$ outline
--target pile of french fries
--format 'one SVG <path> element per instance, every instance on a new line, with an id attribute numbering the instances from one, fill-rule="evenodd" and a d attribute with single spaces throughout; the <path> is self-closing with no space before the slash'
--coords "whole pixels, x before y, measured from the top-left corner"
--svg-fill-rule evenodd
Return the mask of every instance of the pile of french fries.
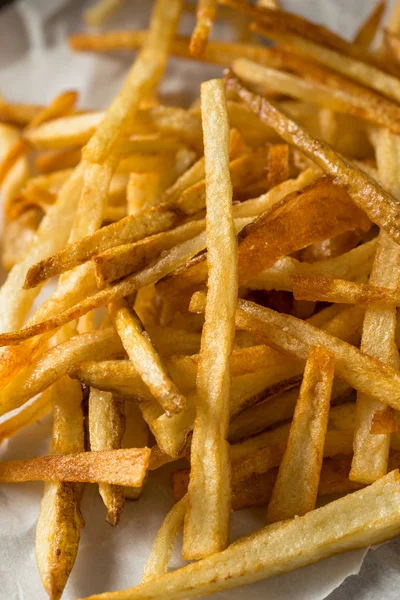
<path id="1" fill-rule="evenodd" d="M 51 600 L 59 600 L 74 564 L 84 521 L 79 508 L 86 483 L 97 483 L 109 525 L 118 526 L 126 498 L 139 500 L 148 472 L 185 458 L 188 467 L 173 470 L 172 484 L 175 503 L 158 532 L 139 587 L 90 597 L 111 600 L 171 600 L 201 596 L 271 577 L 338 553 L 382 542 L 400 533 L 400 370 L 397 308 L 400 304 L 400 1 L 384 26 L 384 1 L 378 4 L 351 42 L 268 1 L 199 0 L 192 39 L 177 35 L 181 14 L 194 8 L 180 0 L 155 0 L 149 30 L 78 34 L 69 39 L 73 50 L 101 52 L 139 50 L 119 94 L 105 112 L 78 110 L 76 92 L 63 92 L 46 107 L 12 103 L 0 97 L 0 178 L 4 215 L 2 259 L 9 276 L 0 291 L 0 441 L 6 440 L 51 412 L 52 437 L 48 456 L 0 463 L 0 482 L 45 481 L 36 534 L 36 557 L 43 584 Z M 157 91 L 170 55 L 225 66 L 224 78 L 203 82 L 199 99 L 188 108 L 162 105 Z M 230 545 L 230 511 L 265 504 L 265 528 Z M 122 0 L 102 0 L 86 13 L 87 24 L 99 26 Z M 197 561 L 171 573 L 167 568 L 180 529 L 184 529 L 182 558 Z M 236 41 L 207 40 L 217 17 L 230 22 Z M 58 282 L 41 305 L 32 308 L 43 285 L 56 277 Z"/>

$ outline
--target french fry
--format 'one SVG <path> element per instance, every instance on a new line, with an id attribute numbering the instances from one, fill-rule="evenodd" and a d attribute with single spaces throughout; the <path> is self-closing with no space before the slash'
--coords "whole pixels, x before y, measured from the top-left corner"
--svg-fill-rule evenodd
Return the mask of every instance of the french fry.
<path id="1" fill-rule="evenodd" d="M 357 422 L 354 440 L 354 455 L 349 479 L 368 484 L 387 472 L 390 438 L 390 434 L 393 429 L 393 411 L 378 398 L 374 399 L 358 393 L 357 400 Z M 366 311 L 361 344 L 361 350 L 383 361 L 396 369 L 400 369 L 400 361 L 395 341 L 396 327 L 396 310 L 394 306 L 370 308 Z M 400 278 L 397 273 L 400 262 L 400 248 L 381 230 L 378 240 L 377 249 L 369 281 L 371 285 L 382 285 L 395 290 L 400 284 Z M 400 140 L 385 130 L 381 130 L 376 148 L 379 178 L 398 198 L 399 190 L 398 176 L 400 165 Z M 383 426 L 381 430 L 373 428 L 379 420 Z M 392 158 L 388 162 L 389 152 Z"/>
<path id="2" fill-rule="evenodd" d="M 299 388 L 295 383 L 293 388 L 280 392 L 271 396 L 267 396 L 265 400 L 255 404 L 240 413 L 231 421 L 229 433 L 229 441 L 232 443 L 261 432 L 279 423 L 292 418 L 293 414 L 299 394 Z M 332 393 L 332 402 L 339 401 L 344 397 L 349 394 L 350 390 L 349 386 L 339 380 L 335 380 L 333 384 Z"/>
<path id="3" fill-rule="evenodd" d="M 122 442 L 122 448 L 139 448 L 149 446 L 149 436 L 150 432 L 138 406 L 132 402 L 125 402 L 125 430 Z M 141 495 L 144 485 L 137 487 L 124 487 L 125 499 L 137 500 Z M 149 470 L 152 466 L 152 454 L 150 455 Z"/>
<path id="4" fill-rule="evenodd" d="M 41 173 L 46 174 L 61 170 L 73 168 L 79 164 L 81 157 L 81 148 L 74 148 L 58 151 L 51 151 L 39 154 L 35 160 L 35 168 Z"/>
<path id="5" fill-rule="evenodd" d="M 336 181 L 347 189 L 354 202 L 365 211 L 371 221 L 382 227 L 390 237 L 396 240 L 400 239 L 398 225 L 399 214 L 396 200 L 378 184 L 350 163 L 343 157 L 334 152 L 329 146 L 312 138 L 292 120 L 287 117 L 264 98 L 254 95 L 243 87 L 233 77 L 228 77 L 227 82 L 228 88 L 234 90 L 249 107 L 259 116 L 261 120 L 274 128 L 283 138 L 287 142 L 292 144 L 313 160 L 324 170 L 334 176 Z M 369 198 L 374 198 L 373 202 L 366 200 L 365 193 L 367 189 Z"/>
<path id="6" fill-rule="evenodd" d="M 142 578 L 142 583 L 157 580 L 157 578 L 167 573 L 168 563 L 171 557 L 176 539 L 183 525 L 187 504 L 187 498 L 185 497 L 178 501 L 166 516 L 157 534 L 152 546 L 149 557 L 145 566 Z"/>
<path id="7" fill-rule="evenodd" d="M 109 305 L 109 313 L 127 354 L 152 394 L 168 416 L 179 412 L 185 407 L 185 399 L 168 375 L 160 357 L 148 337 L 139 318 L 124 300 L 120 300 Z"/>
<path id="8" fill-rule="evenodd" d="M 89 428 L 89 437 L 90 447 L 92 451 L 108 450 L 115 450 L 121 448 L 121 444 L 125 426 L 124 403 L 123 399 L 114 396 L 110 393 L 100 391 L 95 388 L 91 388 L 89 398 L 89 412 L 88 416 Z M 113 526 L 117 525 L 124 507 L 124 489 L 120 486 L 116 486 L 108 484 L 99 484 L 99 492 L 103 500 L 107 512 L 106 521 Z"/>
<path id="9" fill-rule="evenodd" d="M 376 249 L 376 244 L 377 240 L 374 239 L 332 259 L 322 260 L 312 263 L 302 262 L 290 257 L 285 257 L 276 262 L 272 267 L 261 272 L 249 281 L 246 282 L 246 286 L 251 289 L 277 289 L 291 291 L 293 290 L 293 276 L 297 282 L 309 277 L 315 281 L 321 277 L 326 277 L 330 279 L 341 279 L 352 280 L 361 278 L 365 278 L 369 275 Z"/>
<path id="10" fill-rule="evenodd" d="M 285 452 L 282 459 L 268 508 L 268 522 L 273 522 L 291 518 L 297 515 L 301 516 L 314 509 L 317 497 L 320 474 L 322 463 L 335 364 L 333 356 L 330 352 L 320 347 L 312 347 L 309 352 L 299 396 L 295 409 Z"/>
<path id="11" fill-rule="evenodd" d="M 25 137 L 34 147 L 40 150 L 56 150 L 71 146 L 80 146 L 86 143 L 90 137 L 96 130 L 104 119 L 105 115 L 104 111 L 97 111 L 88 113 L 62 117 L 42 124 L 26 132 Z"/>
<path id="12" fill-rule="evenodd" d="M 51 385 L 66 374 L 70 370 L 77 366 L 77 364 L 95 356 L 99 359 L 123 355 L 123 347 L 113 328 L 103 329 L 73 337 L 69 340 L 50 349 L 31 362 L 28 366 L 21 370 L 0 393 L 0 413 L 4 414 L 20 406 Z"/>
<path id="13" fill-rule="evenodd" d="M 80 510 L 80 503 L 83 491 L 82 484 L 64 482 L 55 482 L 45 484 L 36 530 L 36 559 L 43 584 L 48 594 L 51 599 L 60 598 L 76 559 L 80 538 L 80 533 L 84 523 Z M 83 416 L 81 407 L 82 395 L 80 384 L 65 377 L 50 388 L 53 410 L 52 451 L 61 454 L 84 452 L 84 439 Z"/>
<path id="14" fill-rule="evenodd" d="M 217 0 L 199 0 L 196 11 L 196 26 L 192 34 L 189 47 L 191 55 L 198 57 L 202 55 L 207 44 L 209 35 L 216 17 L 217 7 Z"/>
<path id="15" fill-rule="evenodd" d="M 279 526 L 269 526 L 237 542 L 224 551 L 163 576 L 155 582 L 149 582 L 128 590 L 91 596 L 91 600 L 116 600 L 157 599 L 174 600 L 184 596 L 188 598 L 232 588 L 239 585 L 261 580 L 309 564 L 338 552 L 358 548 L 383 541 L 399 532 L 399 474 L 394 471 L 372 485 L 326 505 L 299 518 L 290 520 Z M 335 535 L 332 534 L 331 522 L 335 522 Z M 297 544 L 293 546 L 293 539 L 299 540 Z M 246 557 L 246 564 L 244 568 L 243 557 Z"/>
<path id="16" fill-rule="evenodd" d="M 150 453 L 148 448 L 140 449 L 124 449 L 105 451 L 76 453 L 59 456 L 47 456 L 31 459 L 0 462 L 0 482 L 46 481 L 55 482 L 59 481 L 99 483 L 106 483 L 114 485 L 138 487 L 142 485 L 147 470 Z"/>
<path id="17" fill-rule="evenodd" d="M 381 0 L 373 7 L 371 12 L 357 31 L 354 37 L 353 42 L 359 49 L 368 55 L 377 33 L 381 25 L 382 18 L 386 8 L 386 0 Z"/>
<path id="18" fill-rule="evenodd" d="M 203 557 L 225 548 L 228 544 L 230 524 L 230 478 L 227 436 L 229 419 L 229 389 L 230 385 L 229 356 L 232 350 L 234 334 L 234 314 L 237 298 L 237 242 L 232 210 L 232 186 L 229 170 L 229 128 L 223 84 L 221 80 L 212 80 L 201 85 L 201 102 L 205 152 L 206 194 L 207 211 L 206 216 L 208 283 L 209 294 L 205 314 L 205 322 L 202 333 L 201 354 L 196 383 L 197 390 L 196 416 L 191 447 L 191 461 L 192 467 L 184 529 L 183 555 L 188 559 Z"/>

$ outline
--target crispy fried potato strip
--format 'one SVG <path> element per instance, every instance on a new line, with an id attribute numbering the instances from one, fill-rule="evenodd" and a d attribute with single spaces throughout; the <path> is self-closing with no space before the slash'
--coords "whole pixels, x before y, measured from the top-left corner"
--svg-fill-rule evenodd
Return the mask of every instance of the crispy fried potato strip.
<path id="1" fill-rule="evenodd" d="M 89 436 L 90 447 L 92 451 L 111 450 L 115 450 L 121 448 L 122 439 L 125 427 L 124 400 L 110 393 L 91 388 L 89 396 L 89 410 L 88 414 Z M 113 526 L 117 525 L 120 519 L 124 506 L 125 499 L 123 487 L 103 483 L 99 485 L 99 493 L 103 500 L 107 512 L 106 521 Z"/>
<path id="2" fill-rule="evenodd" d="M 333 354 L 321 347 L 311 347 L 309 352 L 299 396 L 295 409 L 285 452 L 282 459 L 268 508 L 268 521 L 273 522 L 288 519 L 297 515 L 301 516 L 314 509 L 316 502 L 326 434 L 335 364 Z"/>
<path id="3" fill-rule="evenodd" d="M 176 540 L 182 528 L 187 505 L 187 497 L 183 497 L 174 505 L 165 518 L 157 534 L 152 546 L 149 557 L 145 566 L 142 578 L 142 583 L 156 580 L 161 576 L 167 573 L 168 563 L 171 557 Z"/>
<path id="4" fill-rule="evenodd" d="M 208 297 L 202 334 L 201 351 L 196 382 L 196 415 L 191 448 L 191 461 L 192 467 L 184 529 L 183 555 L 188 559 L 200 558 L 221 550 L 228 545 L 230 522 L 230 481 L 228 433 L 230 375 L 229 362 L 234 336 L 234 319 L 237 297 L 237 244 L 232 209 L 232 185 L 229 170 L 229 128 L 223 82 L 219 80 L 212 80 L 201 85 L 201 102 L 205 152 L 207 261 L 208 267 Z"/>
<path id="5" fill-rule="evenodd" d="M 196 25 L 191 37 L 189 49 L 191 54 L 196 57 L 202 56 L 207 45 L 209 35 L 216 17 L 217 7 L 217 0 L 199 0 L 197 5 L 196 14 Z"/>
<path id="6" fill-rule="evenodd" d="M 232 545 L 226 550 L 163 576 L 156 581 L 145 583 L 128 590 L 90 596 L 91 600 L 154 600 L 177 600 L 182 597 L 189 598 L 204 595 L 257 581 L 310 564 L 337 553 L 381 542 L 397 534 L 400 530 L 400 480 L 397 469 L 364 489 L 332 502 L 301 517 L 287 521 L 280 525 L 268 526 Z M 331 525 L 335 522 L 335 534 L 333 535 Z M 243 556 L 247 558 L 243 566 Z M 298 540 L 294 546 L 293 539 Z"/>

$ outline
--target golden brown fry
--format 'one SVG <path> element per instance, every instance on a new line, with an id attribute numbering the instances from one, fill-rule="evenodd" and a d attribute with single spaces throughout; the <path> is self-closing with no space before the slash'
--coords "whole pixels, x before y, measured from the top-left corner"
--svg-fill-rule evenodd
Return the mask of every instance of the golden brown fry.
<path id="1" fill-rule="evenodd" d="M 361 209 L 365 211 L 370 219 L 381 227 L 396 241 L 400 241 L 399 216 L 399 210 L 395 198 L 381 187 L 373 180 L 344 158 L 336 153 L 328 146 L 322 142 L 315 140 L 295 123 L 265 99 L 250 92 L 240 85 L 236 79 L 228 77 L 228 87 L 234 90 L 256 114 L 258 114 L 261 120 L 274 128 L 287 142 L 292 144 L 313 160 L 324 170 L 332 175 L 339 184 L 346 188 L 354 201 Z"/>
<path id="2" fill-rule="evenodd" d="M 123 355 L 123 348 L 118 336 L 113 328 L 103 329 L 73 337 L 69 340 L 52 348 L 38 357 L 18 373 L 0 393 L 0 413 L 4 414 L 20 406 L 55 382 L 80 363 L 91 358 L 103 359 Z"/>
<path id="3" fill-rule="evenodd" d="M 168 416 L 179 412 L 185 407 L 185 399 L 168 375 L 159 355 L 149 339 L 139 318 L 124 300 L 120 300 L 109 305 L 109 312 L 122 343 L 130 359 L 152 394 L 157 400 Z"/>
<path id="4" fill-rule="evenodd" d="M 386 0 L 381 0 L 373 7 L 371 12 L 359 28 L 354 37 L 353 42 L 361 51 L 365 52 L 367 57 L 376 36 L 376 35 L 380 28 L 382 19 L 386 8 Z"/>
<path id="5" fill-rule="evenodd" d="M 60 599 L 77 555 L 81 529 L 85 525 L 80 511 L 80 503 L 84 487 L 80 484 L 65 482 L 45 483 L 36 532 L 36 557 L 41 578 L 44 586 L 51 599 Z M 84 437 L 83 416 L 81 407 L 82 399 L 81 386 L 77 383 L 65 377 L 49 389 L 53 405 L 52 451 L 58 453 L 76 453 L 84 451 Z"/>
<path id="6" fill-rule="evenodd" d="M 400 529 L 400 517 L 398 505 L 400 497 L 399 471 L 394 471 L 372 485 L 326 505 L 299 518 L 287 521 L 279 526 L 268 526 L 232 545 L 222 553 L 218 553 L 161 577 L 157 581 L 149 582 L 128 590 L 91 596 L 91 600 L 155 600 L 175 600 L 209 594 L 271 577 L 277 574 L 293 570 L 334 554 L 380 542 L 396 535 Z M 335 523 L 335 535 L 332 534 L 331 523 Z"/>
<path id="7" fill-rule="evenodd" d="M 123 449 L 106 451 L 88 452 L 58 456 L 47 456 L 31 459 L 0 462 L 0 482 L 46 481 L 55 482 L 59 481 L 101 483 L 106 483 L 116 485 L 137 487 L 141 486 L 146 475 L 150 454 L 150 449 Z"/>
<path id="8" fill-rule="evenodd" d="M 162 252 L 168 250 L 176 245 L 194 237 L 204 231 L 205 225 L 205 220 L 199 220 L 185 224 L 165 232 L 162 232 L 130 244 L 121 245 L 101 253 L 94 257 L 98 286 L 103 288 L 106 283 L 110 283 L 142 269 L 159 257 Z"/>
<path id="9" fill-rule="evenodd" d="M 291 518 L 297 515 L 301 516 L 314 509 L 318 492 L 318 487 L 323 457 L 335 363 L 333 355 L 325 349 L 320 347 L 311 347 L 309 352 L 299 396 L 295 409 L 285 452 L 282 459 L 268 508 L 268 522 L 273 522 Z"/>
<path id="10" fill-rule="evenodd" d="M 310 263 L 297 261 L 296 259 L 287 256 L 279 260 L 271 267 L 260 273 L 246 283 L 246 287 L 253 289 L 276 289 L 292 291 L 292 276 L 296 275 L 310 277 L 318 278 L 322 276 L 326 276 L 330 278 L 352 280 L 365 278 L 369 275 L 376 248 L 377 240 L 374 239 L 334 258 Z"/>
<path id="11" fill-rule="evenodd" d="M 357 394 L 357 421 L 354 440 L 354 454 L 350 475 L 350 479 L 363 483 L 370 483 L 387 472 L 390 437 L 390 433 L 393 429 L 393 416 L 391 409 L 378 399 Z M 370 308 L 366 311 L 361 342 L 361 350 L 383 361 L 396 369 L 400 369 L 400 361 L 395 339 L 397 315 L 394 305 L 385 308 L 381 307 Z M 373 285 L 384 286 L 396 291 L 400 283 L 398 271 L 400 264 L 400 247 L 381 230 L 378 240 L 377 249 L 369 281 Z M 386 187 L 392 191 L 395 197 L 399 196 L 400 139 L 385 130 L 381 130 L 376 146 L 376 152 L 379 178 Z"/>
<path id="12" fill-rule="evenodd" d="M 125 430 L 122 442 L 122 448 L 140 448 L 149 446 L 149 436 L 150 432 L 138 406 L 132 402 L 125 402 Z M 124 487 L 125 499 L 137 500 L 140 496 L 143 490 L 143 486 L 139 487 Z M 152 469 L 152 457 L 154 454 L 153 449 L 150 458 L 149 469 Z"/>
<path id="13" fill-rule="evenodd" d="M 52 151 L 39 154 L 35 160 L 35 168 L 41 173 L 46 174 L 61 170 L 73 168 L 80 162 L 81 156 L 81 148 L 74 148 L 60 151 Z"/>
<path id="14" fill-rule="evenodd" d="M 41 125 L 26 132 L 25 137 L 35 147 L 40 150 L 55 150 L 71 146 L 79 146 L 86 143 L 90 137 L 96 130 L 104 119 L 105 115 L 104 111 L 99 111 L 77 115 L 62 117 Z"/>
<path id="15" fill-rule="evenodd" d="M 375 285 L 357 283 L 339 279 L 334 279 L 329 277 L 308 275 L 300 275 L 294 274 L 292 277 L 292 287 L 295 298 L 305 300 L 321 301 L 352 304 L 356 304 L 367 307 L 372 306 L 391 307 L 400 305 L 400 294 L 395 290 Z"/>
<path id="16" fill-rule="evenodd" d="M 205 313 L 205 323 L 202 331 L 201 352 L 197 378 L 196 416 L 191 447 L 191 463 L 192 467 L 184 529 L 183 554 L 186 559 L 200 558 L 219 551 L 227 546 L 229 540 L 230 520 L 230 481 L 229 446 L 227 440 L 229 417 L 229 399 L 230 379 L 229 362 L 234 336 L 234 319 L 237 297 L 237 247 L 236 234 L 232 211 L 232 185 L 229 170 L 229 128 L 224 89 L 222 80 L 212 80 L 201 85 L 201 103 L 205 153 L 207 258 L 208 270 L 208 297 Z"/>
<path id="17" fill-rule="evenodd" d="M 187 498 L 185 497 L 178 501 L 168 513 L 158 531 L 150 552 L 150 554 L 145 566 L 142 578 L 142 583 L 155 580 L 166 573 L 168 568 L 168 563 L 171 557 L 177 537 L 182 527 L 187 506 Z"/>
<path id="18" fill-rule="evenodd" d="M 124 400 L 115 396 L 108 392 L 103 392 L 91 387 L 89 398 L 89 406 L 88 419 L 90 448 L 92 451 L 109 450 L 115 450 L 120 449 L 125 426 Z M 124 506 L 125 499 L 123 487 L 106 484 L 99 484 L 99 492 L 103 500 L 107 512 L 106 521 L 113 526 L 117 525 L 120 519 Z"/>
<path id="19" fill-rule="evenodd" d="M 198 57 L 202 55 L 207 44 L 209 35 L 216 17 L 217 7 L 217 0 L 198 0 L 196 14 L 196 25 L 190 41 L 190 52 L 193 56 Z"/>

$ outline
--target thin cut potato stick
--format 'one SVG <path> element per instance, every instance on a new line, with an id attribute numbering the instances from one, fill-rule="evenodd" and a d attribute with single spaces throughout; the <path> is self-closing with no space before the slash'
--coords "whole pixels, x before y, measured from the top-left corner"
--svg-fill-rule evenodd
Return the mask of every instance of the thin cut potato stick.
<path id="1" fill-rule="evenodd" d="M 151 450 L 147 448 L 139 449 L 121 449 L 117 450 L 84 452 L 59 456 L 47 456 L 31 459 L 0 462 L 0 482 L 46 481 L 55 482 L 59 481 L 99 483 L 106 483 L 116 485 L 137 487 L 141 486 L 146 475 Z"/>
<path id="2" fill-rule="evenodd" d="M 198 57 L 202 55 L 207 44 L 209 35 L 216 17 L 217 7 L 217 0 L 199 0 L 197 4 L 196 15 L 196 25 L 190 41 L 190 52 L 193 56 Z"/>
<path id="3" fill-rule="evenodd" d="M 395 470 L 367 488 L 353 493 L 313 511 L 302 517 L 290 520 L 278 525 L 267 526 L 253 534 L 239 540 L 224 551 L 165 575 L 157 580 L 145 583 L 131 589 L 91 596 L 89 600 L 176 600 L 210 594 L 268 578 L 312 563 L 337 553 L 381 542 L 397 534 L 400 529 L 400 515 L 399 511 L 400 491 L 399 473 Z M 335 523 L 335 534 L 332 533 L 332 523 Z"/>
<path id="4" fill-rule="evenodd" d="M 374 481 L 387 472 L 390 436 L 393 427 L 394 413 L 383 400 L 372 398 L 359 393 L 357 397 L 357 421 L 354 440 L 354 454 L 350 476 L 351 480 L 366 483 Z M 387 307 L 368 308 L 365 315 L 361 345 L 361 350 L 383 361 L 396 369 L 400 369 L 400 360 L 395 338 L 396 332 L 397 314 L 394 305 Z M 397 289 L 400 284 L 400 247 L 382 230 L 379 235 L 377 249 L 369 281 L 373 285 L 382 285 L 391 289 Z M 392 192 L 399 199 L 400 187 L 399 183 L 400 157 L 400 139 L 386 130 L 381 130 L 377 141 L 376 150 L 379 178 Z M 374 432 L 374 423 L 381 421 L 383 429 Z"/>
<path id="5" fill-rule="evenodd" d="M 80 511 L 80 503 L 84 487 L 80 484 L 65 482 L 54 482 L 45 484 L 36 530 L 36 558 L 43 585 L 51 598 L 60 598 L 74 564 L 78 549 L 81 530 L 84 525 L 83 518 Z M 80 385 L 66 376 L 50 388 L 53 406 L 52 452 L 64 454 L 84 452 L 84 438 L 83 415 L 81 407 L 82 399 L 82 393 Z"/>
<path id="6" fill-rule="evenodd" d="M 49 390 L 46 390 L 36 397 L 33 402 L 24 406 L 16 415 L 4 421 L 0 425 L 0 444 L 5 440 L 11 437 L 17 433 L 22 429 L 33 424 L 43 418 L 51 412 L 51 400 Z"/>
<path id="7" fill-rule="evenodd" d="M 301 276 L 296 278 L 296 282 L 303 281 L 303 276 L 314 278 L 327 277 L 335 279 L 355 280 L 356 279 L 365 278 L 369 275 L 376 248 L 377 240 L 373 239 L 349 251 L 331 259 L 322 260 L 312 263 L 301 262 L 291 257 L 285 257 L 276 262 L 272 267 L 261 272 L 249 281 L 246 282 L 246 287 L 253 289 L 276 289 L 289 291 L 293 291 L 293 276 Z"/>
<path id="8" fill-rule="evenodd" d="M 366 20 L 361 25 L 354 37 L 353 42 L 359 49 L 368 55 L 375 38 L 381 26 L 381 22 L 386 8 L 386 0 L 381 0 L 374 5 Z"/>
<path id="9" fill-rule="evenodd" d="M 189 485 L 187 511 L 185 516 L 183 554 L 186 559 L 200 558 L 219 551 L 227 546 L 229 538 L 230 522 L 230 475 L 228 434 L 230 377 L 229 362 L 234 336 L 234 319 L 237 297 L 237 244 L 232 209 L 232 186 L 229 170 L 229 128 L 223 84 L 222 80 L 212 80 L 201 85 L 201 102 L 205 152 L 207 260 L 208 268 L 208 298 L 205 313 L 205 323 L 202 330 L 201 351 L 197 377 L 196 417 L 191 447 L 191 476 Z"/>
<path id="10" fill-rule="evenodd" d="M 308 275 L 300 275 L 294 274 L 291 276 L 293 293 L 296 299 L 341 303 L 356 304 L 367 307 L 371 306 L 392 307 L 400 306 L 400 296 L 399 291 L 375 285 L 358 283 L 329 277 Z M 377 252 L 378 257 L 381 250 L 378 245 Z"/>
<path id="11" fill-rule="evenodd" d="M 49 122 L 45 123 L 26 132 L 25 137 L 35 148 L 42 150 L 54 150 L 64 148 L 70 146 L 79 146 L 86 143 L 90 137 L 96 130 L 105 117 L 104 111 L 98 111 L 84 114 L 62 117 Z"/>
<path id="12" fill-rule="evenodd" d="M 299 396 L 295 409 L 285 452 L 283 456 L 268 508 L 268 522 L 273 522 L 291 518 L 297 515 L 301 516 L 314 509 L 318 492 L 318 487 L 322 463 L 335 364 L 334 356 L 326 349 L 319 347 L 311 347 L 309 352 Z"/>
<path id="13" fill-rule="evenodd" d="M 69 340 L 52 348 L 38 357 L 18 373 L 0 393 L 0 413 L 4 414 L 20 406 L 48 387 L 80 363 L 95 356 L 101 359 L 123 355 L 123 347 L 114 329 L 98 330 L 73 337 Z"/>
<path id="14" fill-rule="evenodd" d="M 261 120 L 272 127 L 289 143 L 293 145 L 310 157 L 321 168 L 332 175 L 341 186 L 345 187 L 356 204 L 365 211 L 370 219 L 381 227 L 396 241 L 400 241 L 400 215 L 396 200 L 378 184 L 343 157 L 339 155 L 324 143 L 312 138 L 308 133 L 264 98 L 251 93 L 245 88 L 232 76 L 228 76 L 227 81 L 228 88 L 236 92 L 247 105 L 258 115 Z"/>
<path id="15" fill-rule="evenodd" d="M 171 557 L 176 540 L 181 529 L 182 528 L 187 505 L 187 498 L 185 497 L 178 501 L 168 513 L 158 531 L 145 566 L 142 578 L 142 583 L 156 580 L 161 576 L 167 573 L 168 563 Z"/>
<path id="16" fill-rule="evenodd" d="M 159 355 L 149 339 L 138 317 L 125 300 L 120 300 L 109 305 L 109 312 L 119 336 L 130 359 L 153 395 L 168 415 L 180 412 L 185 407 L 185 399 L 170 378 Z"/>
<path id="17" fill-rule="evenodd" d="M 73 168 L 80 162 L 81 156 L 81 148 L 74 148 L 58 151 L 52 151 L 39 154 L 35 160 L 35 167 L 38 172 L 45 174 L 49 174 L 56 171 Z"/>
<path id="18" fill-rule="evenodd" d="M 88 419 L 90 448 L 92 451 L 109 450 L 115 450 L 121 448 L 121 444 L 125 426 L 124 405 L 124 400 L 116 397 L 110 393 L 91 388 L 89 396 L 89 406 Z M 99 484 L 99 493 L 103 500 L 107 512 L 106 521 L 113 526 L 117 525 L 120 519 L 124 506 L 125 499 L 123 487 L 106 484 Z"/>
<path id="19" fill-rule="evenodd" d="M 126 78 L 121 90 L 108 109 L 104 119 L 82 151 L 83 159 L 95 163 L 104 162 L 129 126 L 133 121 L 141 100 L 152 91 L 159 81 L 165 68 L 169 44 L 175 32 L 181 11 L 181 0 L 174 0 L 170 1 L 158 0 L 154 7 L 150 25 L 149 36 L 143 49 L 137 58 Z"/>
<path id="20" fill-rule="evenodd" d="M 124 4 L 125 0 L 98 0 L 95 4 L 86 10 L 83 17 L 86 24 L 93 27 L 98 27 L 104 24 L 112 15 L 118 8 Z"/>

